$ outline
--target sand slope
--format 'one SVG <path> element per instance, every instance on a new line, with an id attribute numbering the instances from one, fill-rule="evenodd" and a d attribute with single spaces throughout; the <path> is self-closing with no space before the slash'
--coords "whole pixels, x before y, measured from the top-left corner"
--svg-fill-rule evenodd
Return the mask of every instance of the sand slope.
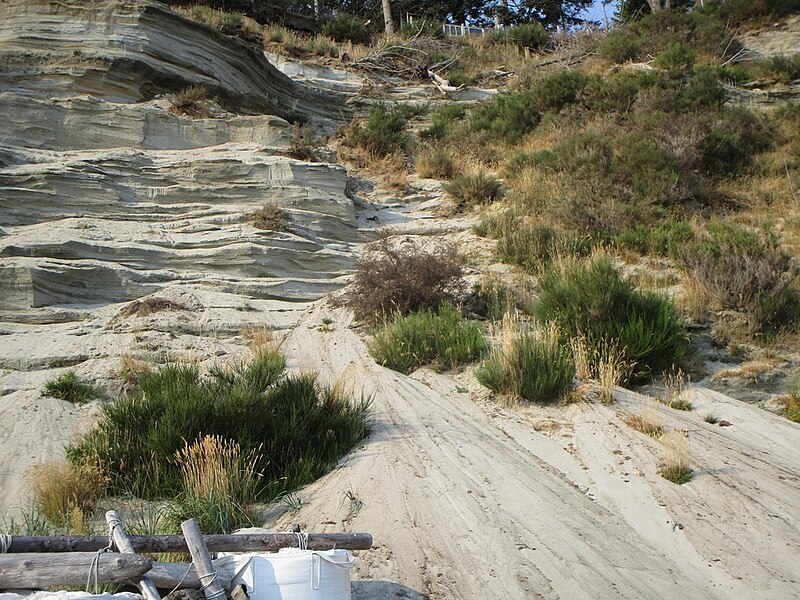
<path id="1" fill-rule="evenodd" d="M 797 595 L 796 560 L 799 551 L 800 463 L 796 457 L 800 427 L 778 417 L 707 390 L 690 391 L 699 410 L 687 414 L 658 406 L 668 426 L 688 430 L 695 473 L 693 482 L 678 487 L 657 475 L 658 443 L 624 424 L 619 415 L 652 403 L 647 398 L 620 390 L 618 406 L 587 404 L 564 407 L 505 408 L 487 399 L 467 374 L 457 378 L 422 370 L 408 377 L 374 365 L 357 335 L 348 328 L 348 314 L 317 305 L 283 346 L 296 358 L 296 366 L 320 369 L 334 377 L 343 372 L 374 394 L 375 429 L 368 441 L 344 460 L 340 468 L 297 494 L 303 504 L 298 512 L 281 516 L 277 529 L 301 522 L 308 530 L 367 530 L 375 535 L 375 550 L 360 554 L 357 577 L 396 582 L 434 598 L 787 598 Z M 734 425 L 726 428 L 705 423 L 701 416 L 711 409 Z M 395 588 L 365 587 L 362 597 L 395 597 Z M 320 332 L 318 326 L 326 315 L 336 321 L 334 332 Z M 364 504 L 360 509 L 348 500 L 348 491 Z"/>

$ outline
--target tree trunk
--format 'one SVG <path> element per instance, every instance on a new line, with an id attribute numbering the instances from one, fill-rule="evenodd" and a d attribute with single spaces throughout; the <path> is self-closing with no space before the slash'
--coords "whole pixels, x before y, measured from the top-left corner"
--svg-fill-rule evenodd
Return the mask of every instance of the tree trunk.
<path id="1" fill-rule="evenodd" d="M 149 571 L 152 565 L 151 560 L 143 556 L 131 554 L 85 552 L 81 553 L 52 554 L 45 553 L 9 554 L 0 555 L 0 589 L 17 588 L 33 589 L 51 587 L 76 586 L 85 586 L 89 576 L 91 584 L 95 582 L 95 576 L 98 584 L 113 583 L 120 583 L 139 578 Z"/>
<path id="2" fill-rule="evenodd" d="M 671 9 L 671 0 L 647 0 L 648 3 L 653 13 L 665 11 Z"/>
<path id="3" fill-rule="evenodd" d="M 392 17 L 390 0 L 382 0 L 383 13 L 385 24 L 385 34 L 390 35 L 394 33 L 393 19 Z"/>

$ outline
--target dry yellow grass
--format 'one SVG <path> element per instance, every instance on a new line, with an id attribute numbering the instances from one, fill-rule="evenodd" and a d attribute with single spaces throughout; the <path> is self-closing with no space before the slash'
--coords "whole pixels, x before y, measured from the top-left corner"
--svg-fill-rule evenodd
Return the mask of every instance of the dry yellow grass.
<path id="1" fill-rule="evenodd" d="M 623 416 L 624 422 L 632 428 L 646 435 L 656 438 L 660 437 L 663 433 L 664 427 L 664 421 L 653 408 L 645 408 L 636 413 L 628 413 Z"/>
<path id="2" fill-rule="evenodd" d="M 131 385 L 136 384 L 141 376 L 151 372 L 152 368 L 149 363 L 136 359 L 128 355 L 126 355 L 121 358 L 120 363 L 119 374 L 126 384 Z"/>
<path id="3" fill-rule="evenodd" d="M 259 327 L 253 327 L 247 328 L 242 331 L 242 336 L 246 344 L 255 357 L 259 357 L 279 352 L 280 343 L 275 340 L 273 331 L 264 326 Z"/>
<path id="4" fill-rule="evenodd" d="M 34 466 L 27 472 L 27 480 L 37 506 L 48 520 L 55 525 L 77 533 L 85 533 L 86 527 L 85 515 L 93 510 L 98 499 L 104 494 L 108 481 L 107 473 L 94 462 L 86 462 L 77 465 L 63 461 L 54 461 Z"/>
<path id="5" fill-rule="evenodd" d="M 762 359 L 749 361 L 734 369 L 723 369 L 715 373 L 712 379 L 717 380 L 728 378 L 737 378 L 749 380 L 754 383 L 758 383 L 761 377 L 770 371 L 774 367 L 774 363 L 768 360 Z"/>
<path id="6" fill-rule="evenodd" d="M 674 430 L 661 436 L 660 440 L 662 445 L 661 459 L 659 466 L 659 472 L 664 478 L 677 484 L 681 484 L 686 483 L 691 480 L 692 474 L 689 458 L 689 444 L 688 439 L 684 433 L 680 431 Z"/>

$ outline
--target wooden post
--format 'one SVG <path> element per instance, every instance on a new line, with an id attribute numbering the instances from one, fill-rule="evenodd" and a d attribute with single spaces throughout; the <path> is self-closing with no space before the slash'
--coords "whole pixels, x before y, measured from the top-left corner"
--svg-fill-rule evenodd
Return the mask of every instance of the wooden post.
<path id="1" fill-rule="evenodd" d="M 125 531 L 121 520 L 117 511 L 113 510 L 106 511 L 106 521 L 111 531 L 112 538 L 119 551 L 123 553 L 134 554 L 136 553 Z M 160 596 L 152 580 L 146 574 L 141 577 L 137 583 L 138 586 L 147 600 L 161 600 Z"/>
<path id="2" fill-rule="evenodd" d="M 216 573 L 199 527 L 194 519 L 189 519 L 180 524 L 185 538 L 200 581 L 203 585 L 202 589 L 207 600 L 225 599 L 225 592 L 217 577 Z"/>
<path id="3" fill-rule="evenodd" d="M 143 556 L 128 554 L 87 552 L 58 554 L 43 553 L 9 554 L 0 555 L 0 590 L 17 588 L 30 589 L 69 586 L 85 586 L 87 582 L 87 574 L 92 583 L 96 580 L 98 584 L 111 583 L 123 583 L 140 577 L 149 571 L 152 565 L 151 560 Z"/>

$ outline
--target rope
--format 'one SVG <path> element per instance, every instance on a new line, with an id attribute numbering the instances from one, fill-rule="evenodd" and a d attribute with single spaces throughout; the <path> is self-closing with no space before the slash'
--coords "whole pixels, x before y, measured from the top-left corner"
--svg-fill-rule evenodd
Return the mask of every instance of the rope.
<path id="1" fill-rule="evenodd" d="M 116 527 L 122 525 L 122 523 L 119 519 L 115 519 L 109 523 L 108 543 L 106 547 L 98 550 L 91 561 L 85 589 L 85 593 L 89 593 L 91 584 L 92 574 L 94 574 L 94 593 L 96 596 L 99 592 L 99 564 L 101 554 L 111 551 L 114 547 L 113 534 Z"/>
<path id="2" fill-rule="evenodd" d="M 299 531 L 301 532 L 294 532 L 298 539 L 298 548 L 302 550 L 308 550 L 308 538 L 309 536 L 307 532 Z"/>
<path id="3" fill-rule="evenodd" d="M 200 591 L 203 592 L 212 584 L 217 580 L 218 576 L 217 570 L 212 573 L 208 573 L 204 575 L 199 575 L 199 579 L 202 584 L 204 578 L 211 577 L 211 579 L 200 587 Z M 227 596 L 226 595 L 224 589 L 222 589 L 211 595 L 206 597 L 208 599 L 217 597 L 222 596 L 223 598 Z"/>
<path id="4" fill-rule="evenodd" d="M 178 590 L 181 585 L 185 580 L 188 576 L 192 569 L 194 565 L 193 563 L 189 563 L 189 567 L 184 575 L 175 587 L 171 590 L 167 596 L 171 596 L 174 592 Z"/>
<path id="5" fill-rule="evenodd" d="M 4 554 L 8 552 L 11 546 L 12 540 L 12 536 L 9 534 L 0 534 L 0 554 Z"/>

